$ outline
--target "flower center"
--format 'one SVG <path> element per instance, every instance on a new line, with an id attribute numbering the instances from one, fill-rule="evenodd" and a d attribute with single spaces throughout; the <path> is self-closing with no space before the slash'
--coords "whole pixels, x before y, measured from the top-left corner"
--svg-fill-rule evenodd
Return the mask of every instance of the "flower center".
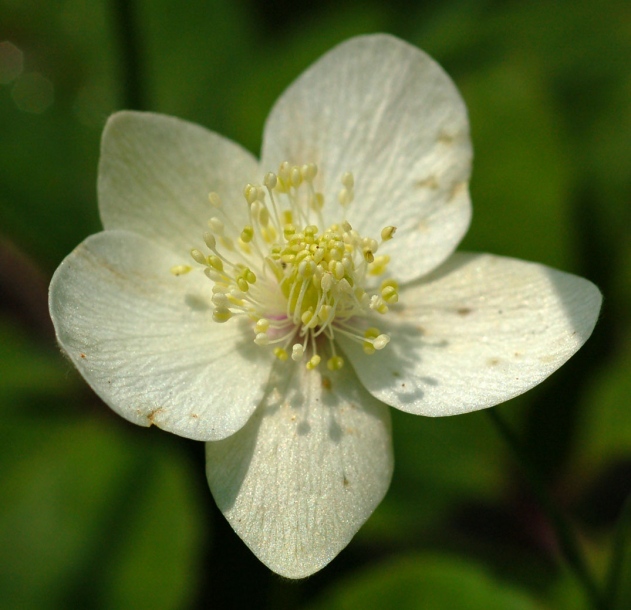
<path id="1" fill-rule="evenodd" d="M 377 280 L 386 272 L 389 256 L 376 254 L 380 245 L 393 237 L 396 228 L 388 225 L 381 232 L 381 241 L 362 236 L 345 220 L 324 229 L 322 210 L 325 204 L 323 195 L 315 190 L 313 182 L 318 170 L 314 164 L 293 166 L 286 162 L 280 165 L 278 173 L 267 173 L 263 185 L 248 184 L 243 191 L 250 220 L 237 236 L 227 235 L 222 221 L 216 217 L 210 218 L 204 238 L 209 254 L 197 249 L 190 250 L 192 258 L 203 267 L 208 278 L 213 281 L 213 319 L 220 324 L 237 315 L 246 316 L 252 323 L 255 343 L 261 346 L 273 345 L 277 359 L 300 361 L 307 355 L 307 369 L 319 366 L 322 341 L 329 343 L 328 369 L 341 369 L 344 362 L 335 349 L 335 338 L 338 333 L 361 343 L 365 352 L 371 354 L 387 345 L 389 336 L 370 323 L 370 317 L 388 312 L 388 306 L 398 301 L 398 285 L 393 279 Z M 338 200 L 344 210 L 354 199 L 354 177 L 349 171 L 342 176 Z M 219 209 L 222 203 L 218 193 L 209 194 L 210 204 Z M 178 265 L 171 270 L 176 276 L 190 271 L 190 266 Z"/>

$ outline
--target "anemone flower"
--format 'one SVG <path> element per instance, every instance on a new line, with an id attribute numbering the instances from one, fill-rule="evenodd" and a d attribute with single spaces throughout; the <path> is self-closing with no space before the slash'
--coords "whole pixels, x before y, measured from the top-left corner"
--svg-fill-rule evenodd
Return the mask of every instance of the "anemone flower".
<path id="1" fill-rule="evenodd" d="M 442 416 L 466 413 L 504 402 L 541 382 L 575 353 L 591 334 L 600 308 L 601 294 L 589 281 L 537 264 L 485 254 L 453 253 L 471 221 L 468 187 L 472 153 L 465 105 L 448 75 L 424 52 L 388 35 L 352 38 L 323 56 L 281 95 L 266 122 L 260 161 L 232 141 L 182 120 L 151 113 L 121 112 L 110 118 L 104 130 L 98 181 L 99 208 L 104 230 L 87 238 L 61 264 L 51 282 L 50 309 L 60 345 L 93 389 L 112 409 L 135 424 L 156 426 L 179 435 L 207 442 L 207 476 L 214 499 L 236 532 L 267 567 L 289 578 L 305 577 L 323 567 L 344 548 L 386 494 L 393 468 L 389 406 L 417 415 Z"/>

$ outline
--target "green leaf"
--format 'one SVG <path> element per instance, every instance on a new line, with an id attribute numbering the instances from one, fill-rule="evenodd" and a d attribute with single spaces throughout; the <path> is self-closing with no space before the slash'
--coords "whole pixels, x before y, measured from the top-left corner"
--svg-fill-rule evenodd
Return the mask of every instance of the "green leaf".
<path id="1" fill-rule="evenodd" d="M 376 538 L 402 542 L 420 537 L 465 501 L 488 501 L 498 498 L 502 491 L 505 472 L 505 464 L 497 455 L 503 451 L 503 445 L 483 413 L 473 413 L 457 417 L 439 418 L 418 417 L 392 409 L 395 461 L 396 465 L 391 488 L 380 506 L 358 535 L 363 539 Z"/>
<path id="2" fill-rule="evenodd" d="M 474 171 L 471 188 L 474 210 L 472 226 L 462 245 L 463 249 L 484 250 L 499 254 L 545 263 L 555 267 L 566 268 L 570 267 L 570 219 L 568 207 L 570 170 L 553 105 L 547 97 L 538 73 L 533 66 L 508 58 L 503 63 L 472 72 L 460 83 L 469 109 L 475 154 Z"/>
<path id="3" fill-rule="evenodd" d="M 591 386 L 585 396 L 582 408 L 584 415 L 577 445 L 580 449 L 581 457 L 586 462 L 578 468 L 583 475 L 592 467 L 600 467 L 610 461 L 628 458 L 631 445 L 631 419 L 629 415 L 629 396 L 631 396 L 631 351 L 629 341 L 626 341 L 626 349 L 607 367 L 601 369 L 593 379 Z"/>
<path id="4" fill-rule="evenodd" d="M 24 416 L 3 418 L 0 422 L 0 434 L 4 440 L 0 454 L 0 534 L 3 543 L 0 547 L 0 597 L 7 608 L 34 609 L 73 607 L 135 608 L 149 604 L 151 608 L 167 609 L 183 607 L 194 593 L 200 577 L 195 568 L 206 533 L 206 525 L 200 511 L 190 472 L 190 464 L 164 436 L 156 440 L 154 431 L 140 431 L 135 435 L 104 420 L 65 421 Z"/>
<path id="5" fill-rule="evenodd" d="M 309 606 L 309 610 L 353 610 L 359 608 L 363 610 L 381 610 L 385 608 L 406 610 L 541 610 L 541 606 L 510 583 L 497 580 L 481 566 L 469 561 L 436 554 L 425 554 L 397 558 L 381 565 L 363 571 L 338 583 L 321 598 L 317 604 Z"/>

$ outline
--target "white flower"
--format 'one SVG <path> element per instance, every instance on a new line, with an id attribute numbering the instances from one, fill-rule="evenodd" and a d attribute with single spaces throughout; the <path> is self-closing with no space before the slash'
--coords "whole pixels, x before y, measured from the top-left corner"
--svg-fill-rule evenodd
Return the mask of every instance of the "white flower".
<path id="1" fill-rule="evenodd" d="M 468 190 L 471 156 L 466 109 L 451 80 L 434 61 L 417 49 L 388 35 L 358 37 L 338 46 L 305 72 L 279 99 L 266 122 L 261 162 L 229 140 L 183 121 L 159 115 L 127 112 L 114 115 L 105 127 L 98 181 L 99 205 L 104 231 L 87 239 L 61 264 L 51 283 L 50 308 L 60 344 L 87 381 L 110 407 L 133 423 L 156 426 L 207 443 L 207 475 L 213 495 L 229 522 L 250 548 L 270 569 L 289 577 L 304 577 L 325 566 L 348 542 L 376 507 L 389 486 L 393 465 L 388 405 L 414 414 L 434 416 L 455 415 L 495 405 L 535 386 L 561 365 L 586 341 L 595 324 L 601 300 L 598 290 L 586 280 L 538 265 L 489 255 L 453 253 L 471 220 Z"/>

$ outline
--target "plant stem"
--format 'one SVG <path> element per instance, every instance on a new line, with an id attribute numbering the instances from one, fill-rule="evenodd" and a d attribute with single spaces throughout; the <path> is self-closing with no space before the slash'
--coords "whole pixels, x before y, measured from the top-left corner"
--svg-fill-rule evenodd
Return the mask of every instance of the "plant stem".
<path id="1" fill-rule="evenodd" d="M 514 433 L 494 409 L 487 409 L 486 411 L 494 425 L 509 447 L 529 482 L 542 510 L 544 511 L 555 534 L 560 552 L 584 589 L 586 594 L 595 610 L 608 610 L 608 605 L 588 566 L 574 532 L 567 519 L 553 501 L 522 445 Z"/>
<path id="2" fill-rule="evenodd" d="M 114 15 L 115 27 L 120 47 L 120 57 L 121 78 L 123 85 L 123 107 L 130 109 L 143 110 L 148 108 L 143 79 L 141 43 L 135 3 L 131 0 L 112 0 L 112 8 Z"/>
<path id="3" fill-rule="evenodd" d="M 616 608 L 617 606 L 623 575 L 623 565 L 626 559 L 627 547 L 629 543 L 631 535 L 631 496 L 628 496 L 623 506 L 615 534 L 614 543 L 608 574 L 606 592 L 608 605 L 612 608 Z"/>

